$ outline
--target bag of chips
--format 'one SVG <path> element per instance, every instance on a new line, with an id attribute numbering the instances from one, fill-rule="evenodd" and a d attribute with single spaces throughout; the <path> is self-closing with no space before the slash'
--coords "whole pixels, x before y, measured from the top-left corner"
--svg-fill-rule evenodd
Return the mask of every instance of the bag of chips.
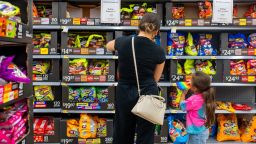
<path id="1" fill-rule="evenodd" d="M 247 63 L 247 74 L 250 75 L 256 75 L 256 60 L 248 60 Z"/>
<path id="2" fill-rule="evenodd" d="M 79 135 L 80 137 L 85 139 L 90 138 L 96 138 L 97 132 L 97 122 L 90 116 L 86 114 L 82 114 L 80 115 L 79 126 Z"/>
<path id="3" fill-rule="evenodd" d="M 247 75 L 247 71 L 245 62 L 243 61 L 245 60 L 231 60 L 230 63 L 230 74 L 233 75 Z"/>
<path id="4" fill-rule="evenodd" d="M 216 109 L 221 110 L 226 110 L 232 113 L 236 112 L 234 111 L 236 110 L 232 107 L 232 103 L 230 102 L 225 102 L 217 101 L 216 104 L 217 105 Z"/>
<path id="5" fill-rule="evenodd" d="M 220 114 L 217 116 L 218 126 L 217 141 L 221 141 L 219 142 L 232 140 L 235 141 L 240 141 L 240 136 L 238 127 L 238 123 L 237 118 L 235 114 L 230 114 L 226 115 L 222 114 Z"/>
<path id="6" fill-rule="evenodd" d="M 34 86 L 34 92 L 35 100 L 38 101 L 52 101 L 54 100 L 54 96 L 52 92 L 52 90 L 50 86 Z"/>
<path id="7" fill-rule="evenodd" d="M 190 56 L 197 56 L 198 54 L 197 48 L 195 47 L 193 37 L 191 33 L 190 34 L 189 32 L 187 37 L 185 50 L 186 54 Z"/>
<path id="8" fill-rule="evenodd" d="M 188 59 L 187 59 L 184 64 L 184 68 L 185 72 L 186 75 L 190 75 L 196 72 L 194 65 L 194 60 Z"/>
<path id="9" fill-rule="evenodd" d="M 79 135 L 79 124 L 77 120 L 75 119 L 71 119 L 67 120 L 67 137 L 78 137 Z"/>
<path id="10" fill-rule="evenodd" d="M 256 116 L 253 116 L 252 119 L 251 119 L 249 124 L 246 128 L 244 132 L 241 136 L 241 139 L 242 141 L 247 143 L 252 142 L 256 142 Z"/>
<path id="11" fill-rule="evenodd" d="M 107 137 L 107 120 L 104 118 L 98 118 L 97 123 L 97 137 Z"/>
<path id="12" fill-rule="evenodd" d="M 81 87 L 80 90 L 80 94 L 81 100 L 82 102 L 86 102 L 91 103 L 96 102 L 96 88 L 94 87 Z"/>

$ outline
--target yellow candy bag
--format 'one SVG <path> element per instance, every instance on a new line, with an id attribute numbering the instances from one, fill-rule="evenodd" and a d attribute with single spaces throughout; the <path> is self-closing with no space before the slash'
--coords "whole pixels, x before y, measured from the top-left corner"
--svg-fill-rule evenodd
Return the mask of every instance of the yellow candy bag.
<path id="1" fill-rule="evenodd" d="M 93 118 L 86 114 L 82 114 L 80 115 L 79 126 L 79 134 L 80 138 L 85 138 L 83 139 L 92 138 L 96 138 L 97 128 L 97 123 Z"/>
<path id="2" fill-rule="evenodd" d="M 217 137 L 217 141 L 230 141 L 228 140 L 240 141 L 240 136 L 238 127 L 238 123 L 237 118 L 235 114 L 230 114 L 226 115 L 222 114 L 219 114 L 217 118 L 218 124 L 218 130 Z"/>
<path id="3" fill-rule="evenodd" d="M 224 102 L 218 101 L 216 102 L 217 108 L 215 109 L 220 110 L 226 110 L 232 113 L 236 112 L 234 111 L 236 110 L 232 107 L 232 103 L 230 102 Z"/>
<path id="4" fill-rule="evenodd" d="M 256 142 L 256 116 L 253 116 L 249 124 L 246 128 L 244 132 L 241 136 L 241 139 L 242 141 L 247 143 L 252 142 Z"/>
<path id="5" fill-rule="evenodd" d="M 79 124 L 77 120 L 75 119 L 69 119 L 71 120 L 67 120 L 67 137 L 78 137 L 79 135 Z"/>

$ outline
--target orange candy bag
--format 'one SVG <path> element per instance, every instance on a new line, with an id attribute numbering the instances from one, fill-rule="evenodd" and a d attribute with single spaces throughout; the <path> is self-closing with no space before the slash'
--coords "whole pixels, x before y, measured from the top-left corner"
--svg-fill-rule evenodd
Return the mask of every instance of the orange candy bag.
<path id="1" fill-rule="evenodd" d="M 67 120 L 67 137 L 78 137 L 79 133 L 79 129 L 78 131 L 79 127 L 79 124 L 77 120 L 75 119 L 69 119 L 71 120 Z"/>
<path id="2" fill-rule="evenodd" d="M 80 138 L 85 138 L 83 139 L 92 138 L 96 138 L 97 130 L 97 123 L 94 118 L 93 118 L 90 116 L 86 114 L 82 114 L 80 115 L 79 126 L 79 134 Z"/>
<path id="3" fill-rule="evenodd" d="M 256 116 L 253 116 L 249 124 L 246 128 L 244 132 L 241 136 L 241 139 L 242 141 L 247 143 L 252 142 L 256 142 Z"/>

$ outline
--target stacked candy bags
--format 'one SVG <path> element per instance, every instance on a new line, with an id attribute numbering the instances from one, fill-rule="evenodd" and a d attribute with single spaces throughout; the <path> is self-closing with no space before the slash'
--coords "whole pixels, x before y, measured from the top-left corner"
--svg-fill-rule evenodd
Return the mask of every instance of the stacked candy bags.
<path id="1" fill-rule="evenodd" d="M 49 48 L 49 46 L 51 38 L 51 34 L 47 33 L 41 33 L 37 34 L 33 34 L 32 44 L 34 45 L 34 48 Z"/>
<path id="2" fill-rule="evenodd" d="M 33 74 L 48 74 L 50 67 L 50 61 L 44 60 L 36 60 L 34 61 L 33 62 Z"/>
<path id="3" fill-rule="evenodd" d="M 7 144 L 15 144 L 15 142 L 19 139 L 24 136 L 27 131 L 27 124 L 28 119 L 27 115 L 28 107 L 25 102 L 21 102 L 17 103 L 13 106 L 6 108 L 4 112 L 0 113 L 1 120 L 0 125 L 0 143 Z"/>
<path id="4" fill-rule="evenodd" d="M 34 118 L 34 122 L 33 126 L 34 132 L 34 142 L 44 142 L 44 138 L 41 136 L 49 135 L 53 135 L 55 134 L 54 127 L 54 123 L 53 119 L 51 119 L 47 117 L 41 117 L 39 118 Z"/>
<path id="5" fill-rule="evenodd" d="M 197 71 L 201 71 L 209 75 L 215 75 L 216 73 L 216 69 L 214 63 L 214 61 L 210 60 L 186 60 L 185 62 L 181 62 L 183 61 L 178 62 L 177 70 L 177 74 L 180 75 L 185 75 L 183 74 L 190 75 L 196 72 Z M 182 65 L 183 63 L 183 67 Z"/>
<path id="6" fill-rule="evenodd" d="M 92 116 L 85 114 L 81 114 L 79 120 L 73 119 L 71 119 L 67 120 L 67 136 L 70 137 L 79 137 L 84 139 L 95 138 L 106 137 L 107 135 L 107 120 L 104 118 L 100 118 L 96 116 Z"/>
<path id="7" fill-rule="evenodd" d="M 144 4 L 130 4 L 129 7 L 123 7 L 121 10 L 121 19 L 141 19 L 144 15 L 146 13 L 156 13 L 156 9 L 152 6 L 151 6 L 146 3 L 142 3 Z"/>
<path id="8" fill-rule="evenodd" d="M 256 60 L 248 60 L 247 62 L 244 60 L 231 60 L 230 63 L 230 74 L 233 75 L 256 75 Z"/>
<path id="9" fill-rule="evenodd" d="M 54 99 L 54 97 L 51 86 L 34 86 L 34 93 L 35 101 L 53 101 Z"/>
<path id="10" fill-rule="evenodd" d="M 106 41 L 105 40 L 104 36 L 101 34 L 90 34 L 84 33 L 86 34 L 82 33 L 70 33 L 68 37 L 68 47 L 71 48 L 104 48 L 105 46 Z"/>
<path id="11" fill-rule="evenodd" d="M 238 33 L 236 34 L 229 34 L 228 37 L 228 48 L 238 49 L 251 48 L 256 48 L 256 33 L 253 33 L 248 36 L 248 39 L 244 34 Z"/>

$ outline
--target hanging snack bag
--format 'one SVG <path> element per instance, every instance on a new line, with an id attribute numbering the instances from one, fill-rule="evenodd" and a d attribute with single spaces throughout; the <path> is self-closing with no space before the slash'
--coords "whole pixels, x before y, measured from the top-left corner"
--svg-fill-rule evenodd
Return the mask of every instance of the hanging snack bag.
<path id="1" fill-rule="evenodd" d="M 36 101 L 53 101 L 54 99 L 54 97 L 52 91 L 51 86 L 34 86 L 34 96 Z"/>
<path id="2" fill-rule="evenodd" d="M 98 118 L 97 129 L 97 137 L 107 137 L 107 120 L 104 118 Z"/>
<path id="3" fill-rule="evenodd" d="M 228 37 L 228 48 L 238 49 L 242 49 L 247 48 L 248 44 L 246 40 L 246 38 L 244 34 L 239 33 L 237 34 L 229 34 Z"/>
<path id="4" fill-rule="evenodd" d="M 174 33 L 168 32 L 167 47 L 168 55 L 173 56 L 180 56 L 184 55 L 185 38 L 186 37 L 182 34 L 178 33 Z"/>
<path id="5" fill-rule="evenodd" d="M 256 60 L 248 60 L 247 63 L 247 74 L 250 75 L 256 75 Z"/>
<path id="6" fill-rule="evenodd" d="M 170 116 L 167 118 L 168 122 L 169 132 L 169 136 L 174 143 L 186 143 L 188 140 L 189 136 L 186 131 L 186 129 L 182 122 L 177 119 L 173 119 L 175 118 L 172 116 Z"/>
<path id="7" fill-rule="evenodd" d="M 256 33 L 252 33 L 254 34 L 250 34 L 248 37 L 248 41 L 250 45 L 249 44 L 249 48 L 256 48 Z"/>
<path id="8" fill-rule="evenodd" d="M 97 87 L 96 92 L 97 90 L 97 98 L 100 103 L 107 103 L 108 101 L 108 96 L 109 92 L 107 87 Z"/>
<path id="9" fill-rule="evenodd" d="M 69 91 L 69 101 L 74 101 L 78 102 L 81 101 L 80 93 L 81 95 L 81 93 L 79 88 L 68 87 Z"/>
<path id="10" fill-rule="evenodd" d="M 94 87 L 81 87 L 80 90 L 81 95 L 80 98 L 81 96 L 81 101 L 84 102 L 86 102 L 91 103 L 96 102 L 96 88 Z"/>
<path id="11" fill-rule="evenodd" d="M 184 64 L 184 68 L 185 72 L 186 75 L 190 75 L 196 72 L 196 70 L 194 66 L 194 62 L 196 61 L 189 59 L 187 59 Z"/>
<path id="12" fill-rule="evenodd" d="M 230 63 L 230 74 L 233 75 L 247 75 L 247 71 L 246 66 L 244 60 L 231 60 Z"/>
<path id="13" fill-rule="evenodd" d="M 211 40 L 212 42 L 212 34 L 204 34 L 200 35 L 200 37 L 199 42 L 197 48 L 198 46 L 197 50 L 198 48 L 198 55 L 201 56 L 206 56 L 217 55 L 217 51 L 216 50 L 213 46 Z"/>
<path id="14" fill-rule="evenodd" d="M 48 61 L 33 61 L 33 74 L 48 74 L 48 73 L 50 66 L 50 62 Z"/>
<path id="15" fill-rule="evenodd" d="M 86 114 L 82 114 L 80 115 L 79 126 L 79 135 L 80 137 L 85 139 L 90 138 L 96 138 L 97 130 L 97 122 L 90 116 Z"/>
<path id="16" fill-rule="evenodd" d="M 69 63 L 69 74 L 74 75 L 80 74 L 81 75 L 86 75 L 88 63 L 89 62 L 85 59 L 73 59 L 75 60 L 70 60 Z"/>
<path id="17" fill-rule="evenodd" d="M 238 123 L 237 118 L 235 114 L 230 114 L 226 115 L 222 114 L 220 114 L 217 116 L 218 126 L 217 141 L 221 141 L 219 142 L 225 141 L 229 141 L 231 140 L 236 141 L 240 141 L 240 136 L 238 127 Z"/>
<path id="18" fill-rule="evenodd" d="M 198 52 L 194 44 L 193 37 L 191 33 L 188 33 L 186 41 L 186 45 L 185 50 L 186 54 L 190 56 L 197 56 L 198 54 Z"/>
<path id="19" fill-rule="evenodd" d="M 176 89 L 172 89 L 174 90 L 170 92 L 171 104 L 170 102 L 171 107 L 175 109 L 179 109 L 179 107 L 182 95 L 182 91 L 176 87 L 174 88 Z"/>
<path id="20" fill-rule="evenodd" d="M 241 136 L 241 140 L 245 143 L 256 142 L 256 116 L 255 117 L 254 115 L 250 121 L 249 126 L 248 124 L 244 132 Z"/>
<path id="21" fill-rule="evenodd" d="M 79 135 L 79 124 L 77 120 L 75 119 L 71 119 L 67 120 L 67 137 L 78 137 Z"/>

